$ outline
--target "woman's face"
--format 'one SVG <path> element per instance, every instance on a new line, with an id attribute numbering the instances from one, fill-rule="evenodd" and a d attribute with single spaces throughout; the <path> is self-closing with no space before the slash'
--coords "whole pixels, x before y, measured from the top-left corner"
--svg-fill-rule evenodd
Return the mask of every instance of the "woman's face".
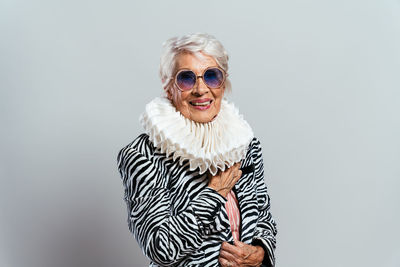
<path id="1" fill-rule="evenodd" d="M 223 97 L 225 88 L 225 84 L 222 84 L 220 88 L 215 89 L 211 89 L 207 87 L 202 78 L 198 78 L 195 86 L 190 91 L 180 91 L 173 82 L 172 88 L 167 93 L 169 98 L 173 103 L 178 111 L 185 117 L 195 122 L 206 123 L 211 121 L 216 117 L 220 110 L 221 105 L 221 101 Z M 219 67 L 213 57 L 198 52 L 196 55 L 189 53 L 181 53 L 177 59 L 177 70 L 182 69 L 190 69 L 198 76 L 202 75 L 204 70 L 210 67 Z"/>

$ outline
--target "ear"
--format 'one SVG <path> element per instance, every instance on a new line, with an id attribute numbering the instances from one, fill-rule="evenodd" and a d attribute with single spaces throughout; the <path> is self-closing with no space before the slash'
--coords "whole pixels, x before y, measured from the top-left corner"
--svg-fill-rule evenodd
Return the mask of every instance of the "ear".
<path id="1" fill-rule="evenodd" d="M 167 88 L 165 89 L 167 96 L 167 97 L 171 102 L 172 100 L 172 95 L 171 88 Z"/>

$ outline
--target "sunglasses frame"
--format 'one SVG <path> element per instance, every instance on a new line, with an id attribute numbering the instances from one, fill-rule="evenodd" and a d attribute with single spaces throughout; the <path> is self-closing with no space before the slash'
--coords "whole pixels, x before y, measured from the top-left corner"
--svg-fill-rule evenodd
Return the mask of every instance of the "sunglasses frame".
<path id="1" fill-rule="evenodd" d="M 201 78 L 203 79 L 203 83 L 210 89 L 218 89 L 222 87 L 222 86 L 225 82 L 228 75 L 223 69 L 217 66 L 211 66 L 203 70 L 202 75 L 198 76 L 196 74 L 193 70 L 187 68 L 179 69 L 177 71 L 175 75 L 174 76 L 174 83 L 178 89 L 179 90 L 183 92 L 189 91 L 194 89 L 193 88 L 197 85 L 199 78 Z M 196 79 L 195 83 L 191 89 L 185 90 L 181 89 L 178 84 L 177 81 L 177 79 L 178 75 L 183 71 L 190 71 L 195 74 Z M 220 70 L 223 75 L 223 79 L 220 86 L 215 88 L 210 87 L 204 80 L 204 78 L 203 78 L 206 71 L 210 70 L 211 69 L 216 69 Z"/>

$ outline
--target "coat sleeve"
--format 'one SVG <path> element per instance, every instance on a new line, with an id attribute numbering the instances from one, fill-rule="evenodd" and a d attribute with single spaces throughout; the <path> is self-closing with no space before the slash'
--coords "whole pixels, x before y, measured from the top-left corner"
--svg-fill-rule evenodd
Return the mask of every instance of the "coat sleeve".
<path id="1" fill-rule="evenodd" d="M 205 237 L 211 231 L 210 226 L 226 199 L 214 190 L 207 187 L 196 196 L 189 204 L 187 210 L 172 217 L 171 210 L 170 193 L 166 184 L 166 179 L 156 165 L 144 155 L 147 150 L 145 143 L 133 145 L 129 145 L 121 150 L 118 155 L 118 169 L 122 178 L 125 191 L 124 199 L 127 205 L 129 230 L 133 233 L 144 254 L 155 263 L 162 265 L 173 266 L 189 254 L 199 248 Z"/>
<path id="2" fill-rule="evenodd" d="M 265 254 L 263 262 L 263 266 L 275 266 L 275 259 L 274 252 L 276 245 L 276 236 L 277 232 L 276 223 L 272 217 L 270 210 L 270 198 L 267 192 L 267 188 L 264 179 L 264 174 L 262 152 L 260 142 L 254 138 L 252 147 L 253 151 L 252 155 L 255 166 L 255 177 L 257 184 L 257 196 L 259 209 L 259 216 L 257 225 L 255 233 L 252 242 L 253 245 L 259 245 L 264 248 Z"/>

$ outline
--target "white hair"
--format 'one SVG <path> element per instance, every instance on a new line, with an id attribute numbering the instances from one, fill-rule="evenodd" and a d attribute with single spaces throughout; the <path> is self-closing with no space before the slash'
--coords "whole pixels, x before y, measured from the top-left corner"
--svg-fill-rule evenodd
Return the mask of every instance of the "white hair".
<path id="1" fill-rule="evenodd" d="M 221 67 L 228 74 L 228 61 L 229 57 L 224 47 L 214 36 L 204 33 L 194 33 L 196 34 L 191 34 L 180 37 L 174 37 L 169 39 L 163 43 L 163 51 L 161 56 L 159 73 L 164 90 L 167 91 L 171 89 L 170 83 L 174 78 L 173 76 L 176 69 L 176 62 L 179 54 L 186 52 L 195 54 L 201 52 L 214 58 L 219 67 Z M 230 91 L 231 84 L 227 77 L 225 84 L 226 91 Z"/>

